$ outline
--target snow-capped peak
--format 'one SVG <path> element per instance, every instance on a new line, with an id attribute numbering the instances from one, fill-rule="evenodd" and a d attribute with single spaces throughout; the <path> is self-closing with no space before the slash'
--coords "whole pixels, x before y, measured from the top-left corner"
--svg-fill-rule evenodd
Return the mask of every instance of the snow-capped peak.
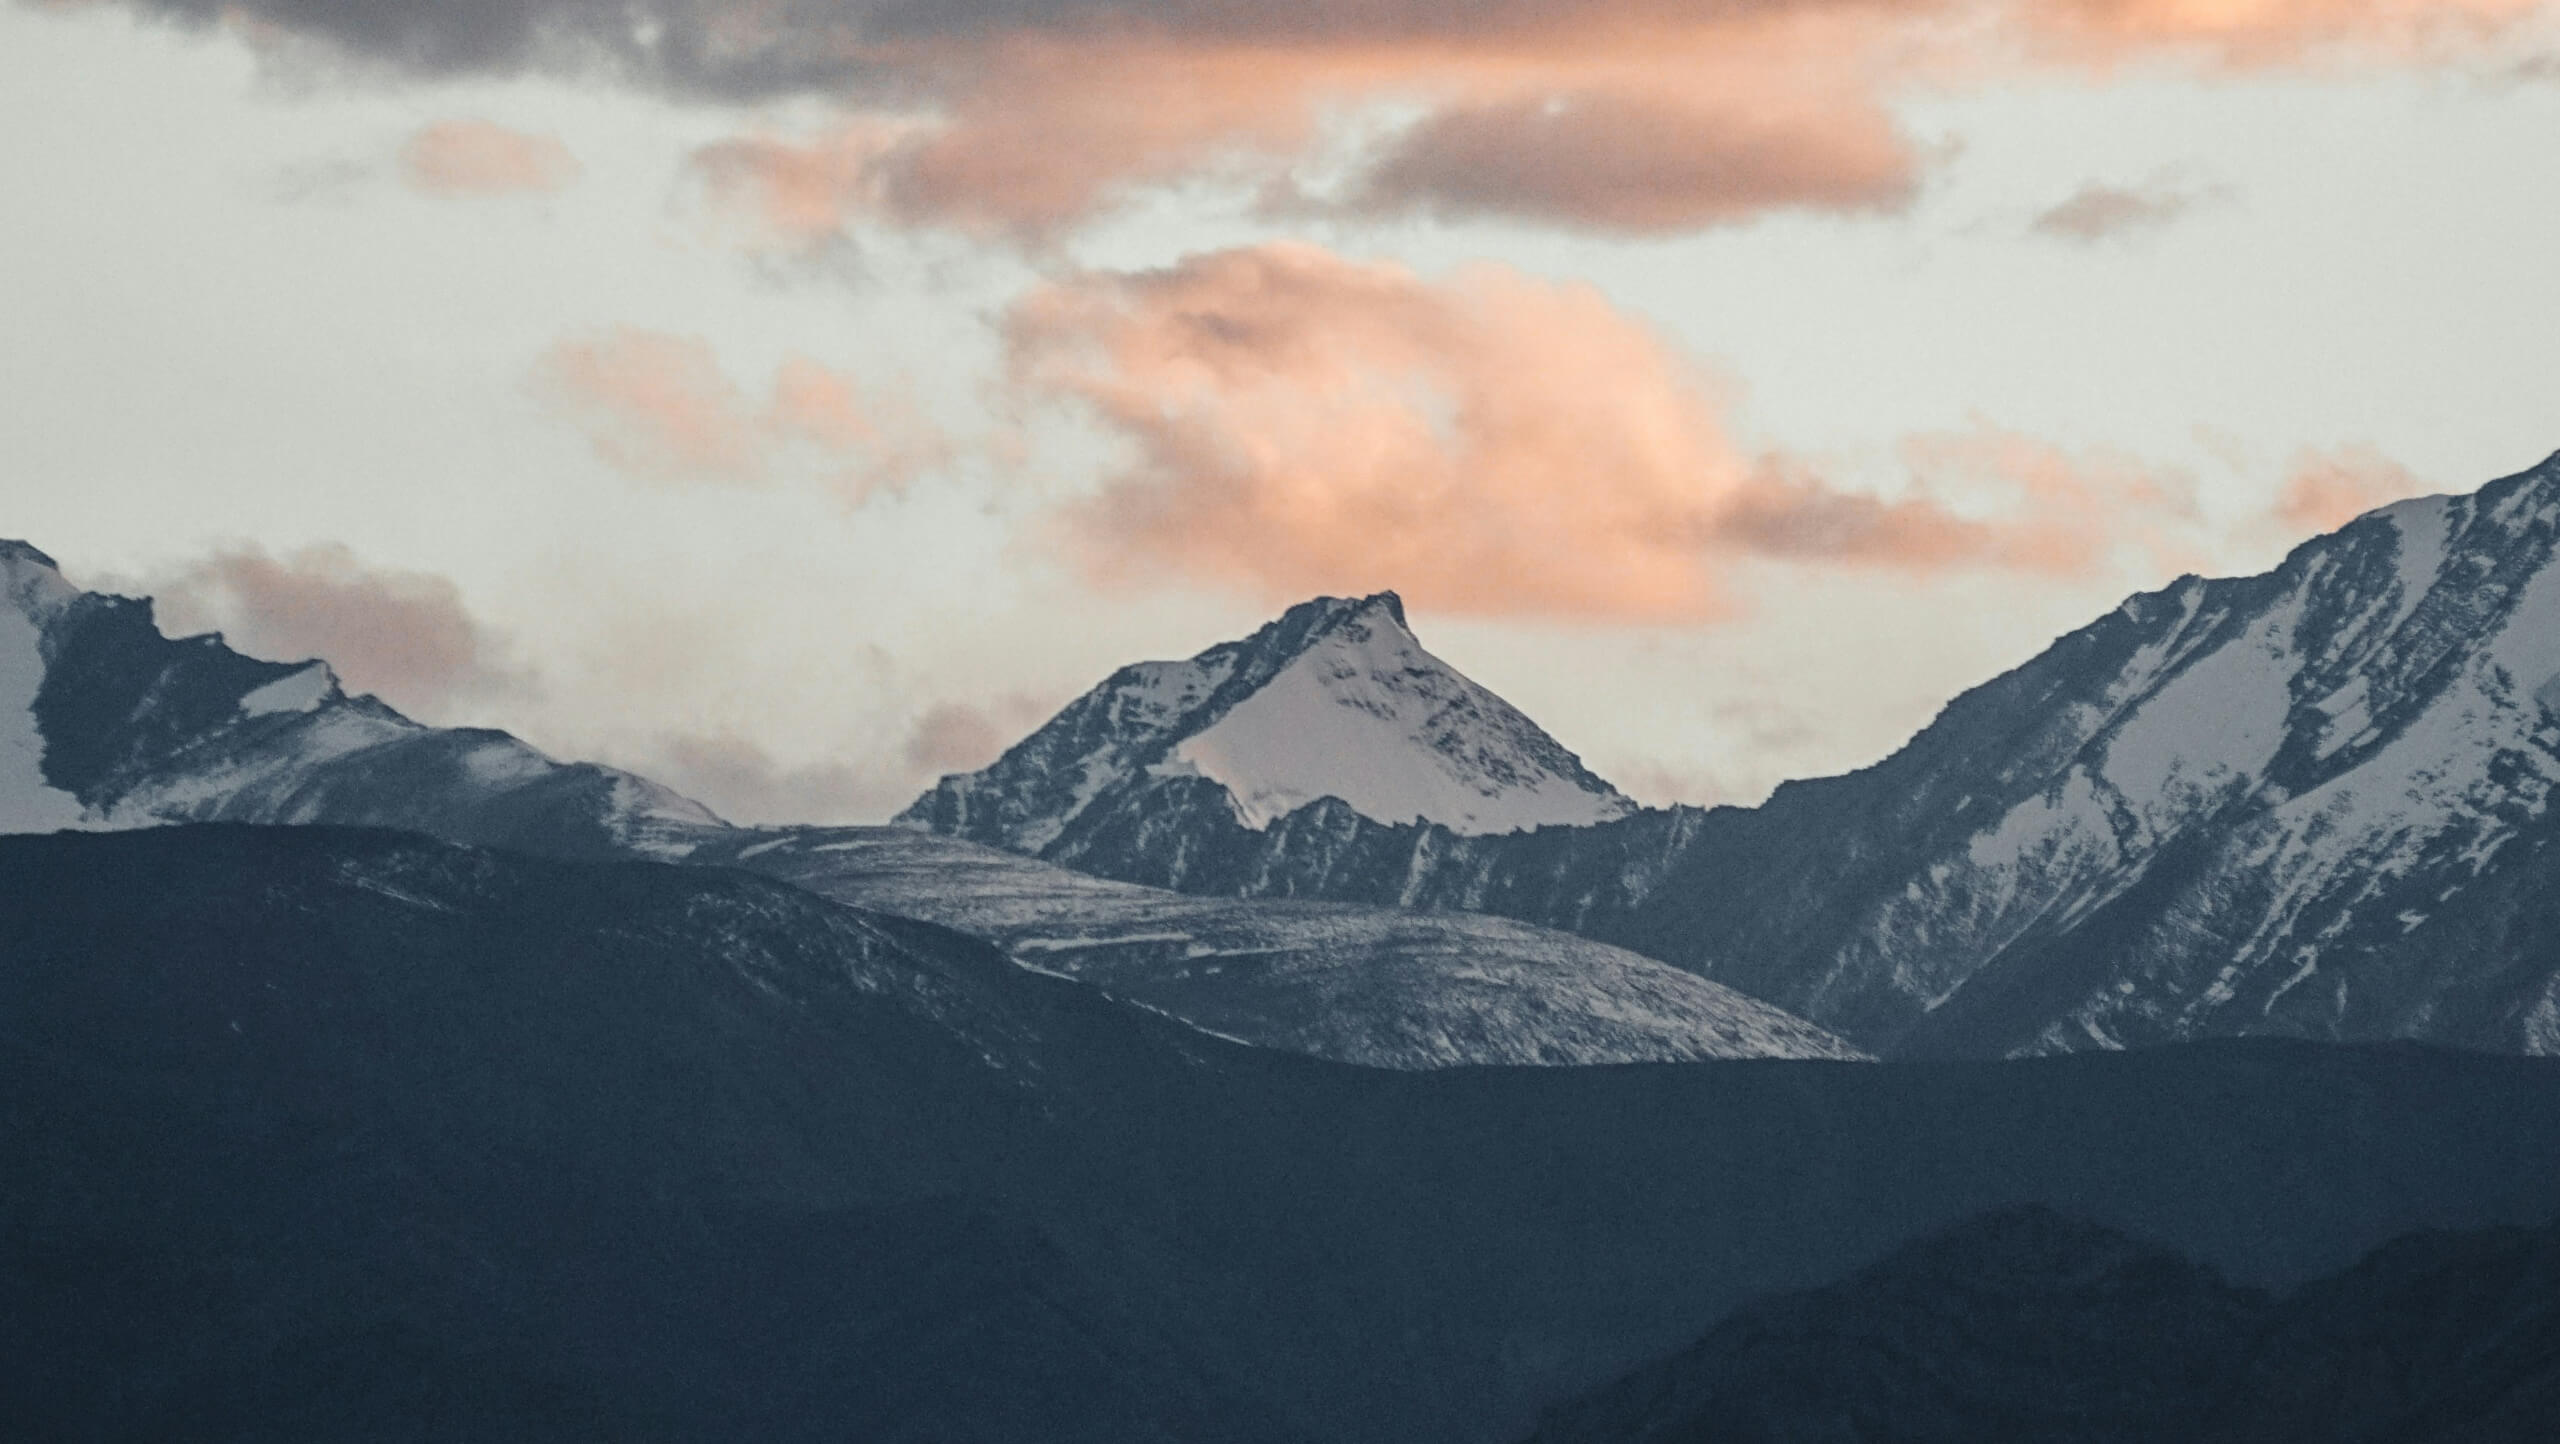
<path id="1" fill-rule="evenodd" d="M 1392 823 L 1429 821 L 1461 834 L 1511 832 L 1548 824 L 1586 824 L 1625 814 L 1633 804 L 1590 773 L 1517 710 L 1427 652 L 1406 627 L 1398 600 L 1389 592 L 1351 605 L 1310 638 L 1289 662 L 1209 725 L 1183 738 L 1153 770 L 1160 775 L 1194 774 L 1218 782 L 1233 796 L 1240 821 L 1258 829 L 1322 797 L 1335 797 L 1370 819 Z"/>
<path id="2" fill-rule="evenodd" d="M 1463 834 L 1503 833 L 1550 824 L 1583 824 L 1625 815 L 1634 805 L 1517 710 L 1426 651 L 1410 630 L 1400 597 L 1384 591 L 1361 598 L 1320 597 L 1294 607 L 1247 639 L 1211 648 L 1183 662 L 1148 662 L 1119 670 L 981 773 L 949 777 L 901 819 L 1035 854 L 1051 848 L 1082 819 L 1129 815 L 1141 797 L 1215 783 L 1235 821 L 1256 830 L 1320 799 L 1333 798 L 1375 822 L 1433 822 Z"/>

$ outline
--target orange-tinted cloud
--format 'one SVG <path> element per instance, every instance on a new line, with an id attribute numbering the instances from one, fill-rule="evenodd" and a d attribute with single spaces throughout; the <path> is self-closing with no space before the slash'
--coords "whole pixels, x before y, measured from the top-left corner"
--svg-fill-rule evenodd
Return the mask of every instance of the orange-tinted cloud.
<path id="1" fill-rule="evenodd" d="M 278 558 L 253 545 L 224 550 L 140 584 L 155 595 L 161 620 L 173 634 L 218 630 L 243 652 L 277 661 L 326 660 L 350 691 L 376 693 L 397 707 L 432 719 L 451 704 L 523 689 L 528 681 L 507 659 L 504 639 L 470 615 L 454 582 L 438 575 L 368 566 L 344 546 L 322 544 Z"/>
<path id="2" fill-rule="evenodd" d="M 1664 620 L 1718 616 L 1736 605 L 1725 573 L 1739 556 L 1924 571 L 1964 566 L 2079 574 L 2107 563 L 2132 514 L 2177 514 L 2185 499 L 2138 468 L 2099 465 L 1990 430 L 1915 444 L 1907 493 L 1893 499 L 1835 489 L 1802 461 L 1748 454 L 1732 437 L 1712 380 L 1590 287 L 1552 285 L 1488 264 L 1433 282 L 1395 265 L 1353 262 L 1309 246 L 1280 244 L 1202 255 L 1161 271 L 1073 276 L 1032 293 L 1007 318 L 1010 376 L 1018 391 L 1078 407 L 1128 446 L 1129 463 L 1061 517 L 1065 545 L 1096 579 L 1126 584 L 1179 576 L 1280 598 L 1393 586 L 1432 610 Z"/>
<path id="3" fill-rule="evenodd" d="M 710 148 L 698 160 L 710 189 L 799 234 L 850 215 L 1041 240 L 1142 190 L 1220 177 L 1324 207 L 1501 216 L 1638 232 L 1724 224 L 1778 209 L 1889 210 L 1925 179 L 1926 155 L 1890 118 L 1902 96 L 2161 58 L 2198 67 L 2421 60 L 2476 53 L 2550 8 L 2549 0 L 1477 0 L 1348 0 L 1292 5 L 1230 0 L 527 0 L 126 0 L 153 12 L 349 51 L 411 72 L 512 74 L 538 67 L 729 101 L 817 95 L 843 108 L 844 127 L 815 141 L 755 139 Z"/>
<path id="4" fill-rule="evenodd" d="M 1043 240 L 1149 187 L 1224 177 L 1296 211 L 1517 218 L 1597 230 L 1656 233 L 1736 223 L 1783 209 L 1847 215 L 1894 211 L 1924 184 L 1934 151 L 1902 130 L 1892 106 L 1913 87 L 1945 89 L 2057 67 L 2076 72 L 2165 54 L 2214 68 L 2465 53 L 2548 5 L 2546 0 L 1746 0 L 1607 0 L 1575 6 L 1536 0 L 1458 8 L 1411 2 L 1283 7 L 1230 4 L 1017 4 L 898 15 L 855 48 L 897 84 L 856 91 L 851 118 L 813 139 L 754 138 L 709 147 L 695 158 L 713 196 L 737 201 L 784 236 L 805 240 L 862 219 Z M 2116 231 L 2171 211 L 2171 197 L 2132 188 L 2067 204 L 2053 220 L 2061 233 Z"/>
<path id="5" fill-rule="evenodd" d="M 2370 445 L 2358 444 L 2325 451 L 2305 450 L 2296 459 L 2273 508 L 2278 521 L 2302 533 L 2329 532 L 2373 508 L 2427 493 L 2431 489 L 2404 466 Z"/>
<path id="6" fill-rule="evenodd" d="M 2140 558 L 2150 569 L 2201 570 L 2213 564 L 2192 477 L 2107 449 L 2072 449 L 1979 420 L 1965 431 L 1918 434 L 1904 439 L 1898 450 L 1913 484 L 1923 496 L 1943 498 L 1990 523 L 1976 534 L 1981 546 L 1964 560 L 2056 576 L 2090 575 L 2123 558 Z"/>
<path id="7" fill-rule="evenodd" d="M 669 482 L 752 483 L 766 478 L 766 456 L 751 404 L 718 363 L 707 341 L 623 326 L 595 339 L 561 341 L 547 352 L 536 369 L 537 394 L 583 429 L 598 455 L 618 469 L 645 479 Z"/>
<path id="8" fill-rule="evenodd" d="M 1788 108 L 1597 92 L 1563 96 L 1522 96 L 1434 111 L 1393 141 L 1358 183 L 1346 208 L 1373 214 L 1419 209 L 1450 216 L 1515 216 L 1625 232 L 1666 232 L 1743 220 L 1778 209 L 1879 213 L 1900 209 L 1916 195 L 1922 163 L 1915 148 L 1883 109 L 1854 95 L 1836 103 Z"/>
<path id="9" fill-rule="evenodd" d="M 596 337 L 558 342 L 538 361 L 533 377 L 536 396 L 583 431 L 599 456 L 618 469 L 645 480 L 676 484 L 753 485 L 770 480 L 805 455 L 858 502 L 877 487 L 900 485 L 944 454 L 942 438 L 910 403 L 867 396 L 847 377 L 804 357 L 790 358 L 777 370 L 768 400 L 757 404 L 729 377 L 704 339 L 625 326 Z"/>
<path id="10" fill-rule="evenodd" d="M 2450 54 L 2497 39 L 2521 23 L 2551 13 L 2547 0 L 2034 0 L 2011 9 L 2041 44 L 2086 56 L 2113 61 L 2182 48 L 2202 51 L 2227 62 L 2245 65 L 2283 64 L 2321 56 L 2415 58 Z"/>
<path id="11" fill-rule="evenodd" d="M 1729 600 L 1701 553 L 1716 509 L 1748 476 L 1701 384 L 1659 340 L 1586 287 L 1555 287 L 1488 265 L 1435 285 L 1397 266 L 1353 263 L 1308 246 L 1274 245 L 1196 257 L 1168 271 L 1078 277 L 1034 292 L 1007 320 L 1012 373 L 1018 387 L 1078 403 L 1131 445 L 1135 462 L 1068 518 L 1071 544 L 1097 577 L 1131 581 L 1171 570 L 1280 597 L 1396 586 L 1429 608 L 1644 617 L 1711 615 Z"/>
<path id="12" fill-rule="evenodd" d="M 1014 718 L 1010 732 L 985 710 L 965 703 L 946 702 L 933 705 L 920 714 L 901 752 L 909 768 L 923 779 L 953 772 L 974 771 L 993 763 L 1011 741 L 1026 729 Z"/>
<path id="13" fill-rule="evenodd" d="M 578 178 L 582 168 L 564 144 L 554 137 L 524 133 L 477 118 L 434 122 L 415 132 L 403 146 L 399 158 L 401 176 L 411 187 L 432 195 L 475 196 L 552 192 L 564 189 Z"/>

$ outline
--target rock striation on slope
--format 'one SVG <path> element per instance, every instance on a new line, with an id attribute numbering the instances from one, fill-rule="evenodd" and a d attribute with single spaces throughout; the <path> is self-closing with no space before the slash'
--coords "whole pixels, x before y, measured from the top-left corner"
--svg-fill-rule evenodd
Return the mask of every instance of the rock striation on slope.
<path id="1" fill-rule="evenodd" d="M 1600 943 L 1499 918 L 1423 915 L 1355 906 L 1204 900 L 1112 883 L 907 829 L 734 830 L 693 802 L 636 776 L 590 765 L 556 763 L 504 732 L 428 728 L 367 697 L 346 696 L 324 662 L 272 663 L 239 656 L 215 637 L 167 639 L 154 626 L 149 602 L 80 592 L 32 547 L 0 542 L 0 832 L 202 821 L 378 826 L 568 858 L 641 857 L 741 863 L 849 902 L 949 923 L 1005 945 L 1026 965 L 1095 985 L 1123 1002 L 1256 1044 L 1376 1066 L 1413 1069 L 1486 1064 L 1586 1064 L 1744 1057 L 1857 1058 L 1864 1054 L 1825 1031 L 1707 979 Z M 1388 646 L 1400 632 L 1390 598 L 1307 623 L 1299 643 L 1251 664 L 1285 678 L 1344 648 Z"/>
<path id="2" fill-rule="evenodd" d="M 1649 811 L 1594 825 L 1485 836 L 1420 824 L 1388 825 L 1324 800 L 1251 830 L 1196 808 L 1106 819 L 1043 854 L 1107 876 L 1206 894 L 1321 898 L 1498 913 L 1615 942 L 1766 998 L 1882 1053 L 2006 1056 L 2256 1033 L 2335 1039 L 2413 1038 L 2527 1053 L 2560 1052 L 2560 959 L 2548 897 L 2560 857 L 2552 797 L 2560 761 L 2560 457 L 2467 496 L 2422 498 L 2379 510 L 2301 546 L 2268 574 L 2215 581 L 2192 577 L 2135 598 L 2011 672 L 1958 698 L 1901 751 L 1858 773 L 1785 785 L 1760 807 Z"/>

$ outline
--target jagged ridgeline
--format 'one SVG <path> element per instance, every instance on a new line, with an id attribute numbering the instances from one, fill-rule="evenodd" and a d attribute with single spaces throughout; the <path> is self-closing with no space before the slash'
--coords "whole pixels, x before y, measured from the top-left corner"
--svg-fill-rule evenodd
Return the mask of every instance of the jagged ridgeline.
<path id="1" fill-rule="evenodd" d="M 159 632 L 150 601 L 84 591 L 65 580 L 51 557 L 21 542 L 0 541 L 0 831 L 139 826 L 168 821 L 317 822 L 406 828 L 444 837 L 569 855 L 672 854 L 720 821 L 698 804 L 637 776 L 593 765 L 558 763 L 501 731 L 425 727 L 369 696 L 349 696 L 324 661 L 271 662 L 240 655 L 215 634 L 172 639 Z"/>
<path id="2" fill-rule="evenodd" d="M 2560 1052 L 2560 860 L 2550 799 L 2560 765 L 2560 458 L 2471 494 L 2404 501 L 2309 541 L 2263 576 L 2180 582 L 2139 596 L 1950 705 L 1900 752 L 1859 773 L 1783 786 L 1761 807 L 1651 810 L 1593 820 L 1502 813 L 1491 801 L 1465 818 L 1373 804 L 1355 784 L 1281 812 L 1273 800 L 1327 791 L 1303 775 L 1261 797 L 1219 777 L 1260 778 L 1249 759 L 1191 766 L 1182 748 L 1253 703 L 1237 690 L 1314 652 L 1426 654 L 1375 604 L 1315 603 L 1244 643 L 1114 677 L 981 775 L 945 780 L 909 817 L 1105 876 L 1210 895 L 1318 898 L 1502 914 L 1615 943 L 1740 988 L 1885 1054 L 2003 1056 L 2265 1033 L 2332 1039 L 2414 1038 L 2507 1051 Z M 1433 756 L 1514 756 L 1516 712 L 1479 703 L 1434 713 Z M 1349 613 L 1371 639 L 1311 648 L 1306 635 Z M 1152 705 L 1149 677 L 1203 678 L 1179 705 Z M 1368 715 L 1371 687 L 1346 681 L 1328 698 L 1339 711 Z M 1451 765 L 1502 799 L 1498 774 Z"/>

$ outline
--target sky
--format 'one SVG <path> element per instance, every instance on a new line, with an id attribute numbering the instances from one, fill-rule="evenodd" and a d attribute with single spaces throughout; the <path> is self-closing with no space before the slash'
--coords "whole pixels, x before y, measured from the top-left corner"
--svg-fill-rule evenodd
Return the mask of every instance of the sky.
<path id="1" fill-rule="evenodd" d="M 2299 540 L 2403 495 L 2471 489 L 2559 450 L 2560 9 L 2531 0 L 1532 0 L 613 0 L 0 0 L 0 532 L 45 548 L 81 585 L 159 597 L 164 624 L 285 660 L 314 654 L 423 721 L 508 727 L 551 753 L 642 770 L 742 821 L 881 819 L 946 771 L 976 767 L 1116 666 L 1234 638 L 1304 597 L 1397 589 L 1426 646 L 1507 697 L 1642 801 L 1733 802 L 1883 757 L 1947 702 L 2142 589 L 2269 566 Z"/>

